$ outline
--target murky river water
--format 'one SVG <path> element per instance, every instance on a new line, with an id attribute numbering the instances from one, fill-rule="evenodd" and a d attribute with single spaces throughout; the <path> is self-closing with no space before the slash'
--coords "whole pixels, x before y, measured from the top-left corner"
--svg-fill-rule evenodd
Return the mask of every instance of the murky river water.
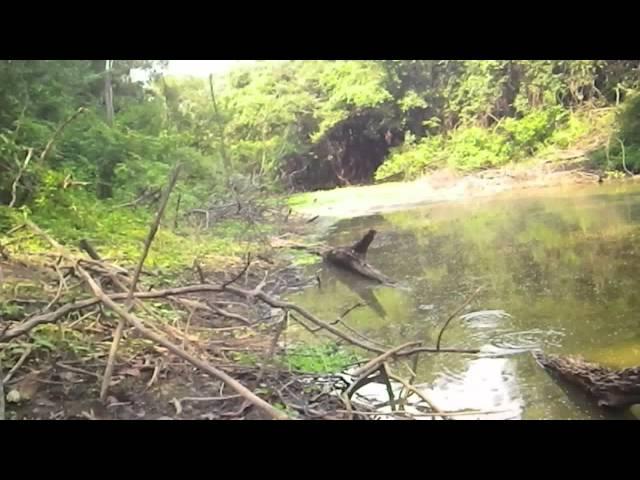
<path id="1" fill-rule="evenodd" d="M 491 418 L 552 419 L 586 419 L 611 418 L 579 396 L 569 396 L 534 361 L 529 351 L 539 348 L 552 353 L 575 354 L 616 367 L 640 365 L 640 185 L 591 185 L 518 192 L 494 198 L 460 203 L 437 204 L 340 221 L 331 228 L 325 240 L 331 245 L 347 245 L 360 238 L 371 227 L 379 232 L 369 250 L 368 261 L 400 284 L 397 288 L 383 287 L 342 277 L 320 265 L 310 266 L 311 271 L 321 269 L 322 289 L 313 286 L 290 297 L 325 319 L 334 319 L 355 302 L 366 302 L 368 306 L 350 312 L 346 323 L 366 335 L 388 345 L 398 345 L 415 339 L 434 346 L 442 322 L 480 286 L 485 289 L 451 324 L 443 336 L 442 347 L 479 348 L 485 353 L 479 357 L 450 354 L 422 355 L 417 380 L 443 410 L 479 409 L 505 411 Z"/>

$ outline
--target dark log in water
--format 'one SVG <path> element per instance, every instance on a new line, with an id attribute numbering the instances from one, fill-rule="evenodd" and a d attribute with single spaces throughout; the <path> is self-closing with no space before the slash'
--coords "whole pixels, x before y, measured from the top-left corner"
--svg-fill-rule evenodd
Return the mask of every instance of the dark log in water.
<path id="1" fill-rule="evenodd" d="M 366 278 L 380 283 L 387 284 L 393 283 L 390 279 L 370 265 L 365 260 L 368 249 L 377 232 L 374 230 L 369 230 L 366 235 L 352 246 L 344 247 L 339 247 L 328 250 L 324 255 L 324 259 L 334 265 L 347 270 L 358 274 Z"/>
<path id="2" fill-rule="evenodd" d="M 566 382 L 578 387 L 595 400 L 600 407 L 619 408 L 624 408 L 640 402 L 640 367 L 636 367 L 619 370 L 614 370 L 597 364 L 586 362 L 582 358 L 553 355 L 546 355 L 540 352 L 535 352 L 534 357 L 540 365 L 554 375 L 555 379 Z"/>

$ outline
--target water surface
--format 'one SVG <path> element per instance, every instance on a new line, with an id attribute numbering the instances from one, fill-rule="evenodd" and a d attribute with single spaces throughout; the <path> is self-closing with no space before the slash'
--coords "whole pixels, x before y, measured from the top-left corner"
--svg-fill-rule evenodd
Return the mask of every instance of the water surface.
<path id="1" fill-rule="evenodd" d="M 434 204 L 340 221 L 331 228 L 325 239 L 330 245 L 351 244 L 372 227 L 379 232 L 369 251 L 367 260 L 400 284 L 397 288 L 374 286 L 315 264 L 310 271 L 319 270 L 322 288 L 312 287 L 291 296 L 292 300 L 305 306 L 324 319 L 334 319 L 356 302 L 367 302 L 367 307 L 354 310 L 347 317 L 348 324 L 369 337 L 391 346 L 417 339 L 434 346 L 441 323 L 481 285 L 484 291 L 452 322 L 443 337 L 442 347 L 480 348 L 485 355 L 478 357 L 447 354 L 423 355 L 418 368 L 418 381 L 442 409 L 501 409 L 509 412 L 495 418 L 552 419 L 588 419 L 607 418 L 603 412 L 581 397 L 561 389 L 533 360 L 529 351 L 538 348 L 555 353 L 583 355 L 587 359 L 618 367 L 640 365 L 640 298 L 638 292 L 640 273 L 640 186 L 630 184 L 577 186 L 523 191 L 467 202 Z"/>

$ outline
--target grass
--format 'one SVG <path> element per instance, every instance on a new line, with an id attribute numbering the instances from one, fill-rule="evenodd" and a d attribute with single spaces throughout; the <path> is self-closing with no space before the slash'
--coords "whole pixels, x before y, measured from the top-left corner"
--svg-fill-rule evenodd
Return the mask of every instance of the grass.
<path id="1" fill-rule="evenodd" d="M 343 371 L 349 366 L 360 360 L 354 354 L 332 343 L 326 343 L 318 345 L 302 344 L 289 348 L 286 355 L 279 357 L 276 361 L 281 367 L 300 372 L 322 374 L 335 374 Z M 235 360 L 240 364 L 254 366 L 260 363 L 260 359 L 256 355 L 249 353 L 236 353 Z"/>
<path id="2" fill-rule="evenodd" d="M 114 209 L 106 203 L 93 201 L 83 205 L 79 198 L 65 205 L 53 206 L 22 212 L 64 246 L 75 248 L 81 239 L 87 238 L 102 257 L 119 264 L 130 267 L 138 261 L 154 214 L 146 209 Z M 145 263 L 146 268 L 158 272 L 174 274 L 191 267 L 195 258 L 210 268 L 223 268 L 240 258 L 249 250 L 258 251 L 260 247 L 258 240 L 259 236 L 269 232 L 270 226 L 255 226 L 252 231 L 240 221 L 221 221 L 204 233 L 194 228 L 184 227 L 172 229 L 172 218 L 166 218 L 157 234 Z M 7 248 L 12 255 L 36 255 L 49 251 L 49 245 L 43 240 L 24 230 L 12 236 L 12 244 Z M 22 214 L 0 206 L 0 225 L 7 230 L 21 222 Z M 0 243 L 7 244 L 9 240 L 0 237 Z"/>

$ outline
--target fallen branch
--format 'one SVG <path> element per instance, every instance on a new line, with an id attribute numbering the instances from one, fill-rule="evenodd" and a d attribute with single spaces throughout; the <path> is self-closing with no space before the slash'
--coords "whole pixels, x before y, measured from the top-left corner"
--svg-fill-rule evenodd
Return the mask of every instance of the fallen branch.
<path id="1" fill-rule="evenodd" d="M 0 358 L 0 421 L 6 420 L 5 419 L 5 398 L 3 374 L 2 361 Z"/>
<path id="2" fill-rule="evenodd" d="M 87 239 L 81 239 L 79 243 L 79 248 L 87 253 L 93 260 L 98 261 L 102 261 L 102 259 L 95 249 L 89 242 Z"/>
<path id="3" fill-rule="evenodd" d="M 129 312 L 133 306 L 133 296 L 145 261 L 152 243 L 158 230 L 160 222 L 172 191 L 177 181 L 182 164 L 177 164 L 173 171 L 164 193 L 157 213 L 146 238 L 142 254 L 137 266 L 131 283 L 127 300 L 128 305 L 127 308 Z M 121 317 L 114 334 L 104 375 L 100 393 L 100 398 L 104 403 L 107 395 L 116 355 L 125 325 L 125 319 Z"/>
<path id="4" fill-rule="evenodd" d="M 244 268 L 235 276 L 230 280 L 222 284 L 223 289 L 228 286 L 234 283 L 239 279 L 241 278 L 243 274 L 247 271 L 251 263 L 251 253 L 249 252 L 247 253 L 246 262 Z"/>
<path id="5" fill-rule="evenodd" d="M 33 148 L 29 148 L 25 160 L 20 168 L 11 188 L 11 196 L 12 194 L 11 200 L 9 204 L 9 208 L 13 208 L 17 199 L 17 186 L 22 176 L 28 165 L 33 153 Z"/>
<path id="6" fill-rule="evenodd" d="M 6 385 L 11 380 L 14 374 L 23 364 L 26 360 L 28 356 L 31 352 L 33 348 L 33 345 L 29 345 L 25 350 L 14 366 L 10 370 L 7 374 L 2 380 Z"/>
<path id="7" fill-rule="evenodd" d="M 416 341 L 412 342 L 409 342 L 399 346 L 393 348 L 384 352 L 380 355 L 374 358 L 368 362 L 362 367 L 355 371 L 352 375 L 357 378 L 367 376 L 373 372 L 377 368 L 389 358 L 395 355 L 400 351 L 412 346 L 420 344 L 422 342 Z"/>
<path id="8" fill-rule="evenodd" d="M 626 165 L 626 155 L 624 143 L 620 138 L 617 138 L 618 141 L 621 147 L 622 157 L 622 163 L 624 171 L 628 174 L 628 175 L 633 176 L 633 172 L 629 171 Z"/>
<path id="9" fill-rule="evenodd" d="M 252 404 L 261 409 L 275 419 L 287 419 L 287 416 L 257 396 L 237 381 L 222 371 L 203 361 L 191 355 L 162 337 L 147 329 L 141 320 L 137 318 L 134 314 L 127 312 L 106 295 L 93 279 L 82 267 L 78 266 L 78 272 L 87 283 L 93 292 L 100 301 L 133 326 L 145 337 L 163 346 L 176 355 L 209 374 L 221 380 Z"/>
<path id="10" fill-rule="evenodd" d="M 441 414 L 443 419 L 446 420 L 448 419 L 435 405 L 424 393 L 420 391 L 408 382 L 402 378 L 388 371 L 389 378 L 403 385 L 404 388 L 413 393 L 422 399 L 424 403 L 436 413 Z"/>
<path id="11" fill-rule="evenodd" d="M 61 124 L 58 127 L 48 142 L 45 148 L 40 156 L 40 162 L 44 161 L 49 153 L 55 141 L 65 127 L 72 121 L 82 113 L 87 110 L 83 107 L 80 107 L 77 111 L 68 118 Z"/>
<path id="12" fill-rule="evenodd" d="M 347 342 L 369 351 L 380 354 L 385 353 L 387 349 L 372 345 L 373 341 L 367 339 L 368 343 L 357 340 L 334 327 L 330 324 L 319 319 L 307 310 L 292 303 L 281 301 L 261 292 L 255 292 L 231 285 L 224 288 L 214 284 L 200 284 L 188 286 L 134 293 L 134 297 L 138 299 L 150 299 L 163 298 L 202 292 L 221 292 L 226 291 L 245 298 L 256 297 L 274 308 L 287 309 L 295 312 L 318 327 L 329 332 Z M 54 311 L 30 317 L 21 324 L 8 330 L 4 335 L 0 335 L 0 341 L 7 341 L 27 333 L 32 329 L 39 325 L 56 322 L 61 318 L 74 311 L 83 309 L 99 304 L 99 299 L 92 298 L 65 305 Z M 476 354 L 481 350 L 475 349 L 418 347 L 396 353 L 396 357 L 410 356 L 419 353 L 443 353 Z M 127 298 L 127 293 L 109 294 L 111 300 L 121 300 Z M 192 303 L 191 299 L 182 301 L 186 303 Z M 305 324 L 294 317 L 301 325 Z"/>
<path id="13" fill-rule="evenodd" d="M 206 305 L 213 311 L 224 317 L 231 319 L 236 320 L 244 324 L 244 325 L 251 326 L 252 322 L 245 317 L 241 315 L 229 312 L 211 304 Z"/>

